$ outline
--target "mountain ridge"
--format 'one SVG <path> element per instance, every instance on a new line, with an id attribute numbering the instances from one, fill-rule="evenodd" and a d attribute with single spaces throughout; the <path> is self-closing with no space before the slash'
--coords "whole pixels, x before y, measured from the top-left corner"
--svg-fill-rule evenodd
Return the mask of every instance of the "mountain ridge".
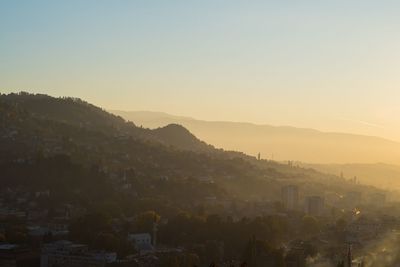
<path id="1" fill-rule="evenodd" d="M 132 111 L 130 112 L 113 110 L 112 112 L 138 124 L 151 128 L 156 128 L 166 124 L 175 123 L 181 124 L 201 139 L 218 147 L 230 150 L 239 150 L 251 155 L 256 155 L 260 153 L 270 159 L 273 153 L 276 160 L 291 160 L 314 163 L 341 163 L 354 162 L 367 163 L 384 162 L 394 164 L 400 164 L 400 142 L 381 137 L 339 132 L 327 132 L 314 129 L 289 126 L 276 126 L 265 124 L 258 124 L 242 122 L 208 121 L 195 119 L 188 117 L 171 115 L 162 112 Z"/>
<path id="2" fill-rule="evenodd" d="M 348 132 L 330 131 L 326 131 L 313 128 L 300 127 L 287 125 L 276 125 L 260 123 L 249 122 L 243 121 L 233 121 L 215 120 L 211 120 L 197 119 L 193 117 L 187 116 L 183 116 L 170 114 L 166 112 L 141 110 L 135 111 L 128 111 L 113 109 L 109 109 L 108 112 L 115 114 L 124 118 L 123 116 L 117 114 L 127 114 L 131 113 L 140 114 L 153 114 L 155 118 L 158 115 L 162 115 L 166 118 L 173 118 L 185 120 L 192 120 L 204 122 L 209 123 L 236 124 L 259 127 L 266 127 L 282 129 L 292 129 L 301 130 L 318 133 L 337 135 L 341 135 L 361 137 L 378 139 L 380 140 L 397 144 L 400 144 L 400 142 L 392 139 L 379 136 L 371 135 L 360 134 Z"/>

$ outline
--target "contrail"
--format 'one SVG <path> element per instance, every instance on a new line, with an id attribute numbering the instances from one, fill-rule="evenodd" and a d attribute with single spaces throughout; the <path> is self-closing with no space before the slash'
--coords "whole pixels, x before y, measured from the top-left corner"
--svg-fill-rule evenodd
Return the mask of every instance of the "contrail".
<path id="1" fill-rule="evenodd" d="M 369 122 L 361 120 L 356 120 L 344 118 L 337 118 L 340 120 L 352 122 L 365 125 L 376 128 L 382 128 L 380 129 L 384 128 L 384 126 L 379 124 Z"/>

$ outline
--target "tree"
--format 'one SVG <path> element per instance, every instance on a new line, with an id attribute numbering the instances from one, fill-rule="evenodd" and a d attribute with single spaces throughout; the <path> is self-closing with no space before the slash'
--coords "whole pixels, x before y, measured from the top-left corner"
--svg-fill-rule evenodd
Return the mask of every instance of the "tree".
<path id="1" fill-rule="evenodd" d="M 347 221 L 343 218 L 341 218 L 337 220 L 336 223 L 336 231 L 341 232 L 343 232 L 347 226 Z"/>
<path id="2" fill-rule="evenodd" d="M 98 234 L 106 232 L 112 232 L 110 221 L 110 217 L 102 213 L 96 212 L 94 213 L 89 213 L 79 218 L 75 221 L 71 223 L 70 228 L 70 238 L 73 240 L 84 243 L 93 243 Z"/>
<path id="3" fill-rule="evenodd" d="M 5 242 L 6 240 L 5 235 L 1 233 L 0 234 L 0 242 Z"/>
<path id="4" fill-rule="evenodd" d="M 318 233 L 320 228 L 318 220 L 315 217 L 306 215 L 302 219 L 302 230 L 303 234 L 308 235 L 313 235 Z"/>
<path id="5" fill-rule="evenodd" d="M 284 257 L 284 249 L 277 249 L 272 247 L 266 242 L 262 240 L 258 240 L 253 237 L 249 241 L 245 249 L 244 255 L 244 259 L 248 264 L 249 267 L 253 267 L 272 266 L 281 267 L 285 266 Z"/>
<path id="6" fill-rule="evenodd" d="M 20 225 L 16 225 L 6 229 L 5 238 L 8 242 L 13 243 L 19 244 L 24 243 L 27 241 L 27 231 L 25 227 L 25 226 Z"/>
<path id="7" fill-rule="evenodd" d="M 152 232 L 154 223 L 158 223 L 160 220 L 160 215 L 158 214 L 154 211 L 147 211 L 138 215 L 136 219 L 136 225 L 137 231 L 142 232 Z"/>
<path id="8" fill-rule="evenodd" d="M 119 240 L 114 234 L 110 233 L 101 233 L 97 235 L 94 245 L 96 249 L 99 249 L 109 251 L 117 251 L 119 248 Z"/>

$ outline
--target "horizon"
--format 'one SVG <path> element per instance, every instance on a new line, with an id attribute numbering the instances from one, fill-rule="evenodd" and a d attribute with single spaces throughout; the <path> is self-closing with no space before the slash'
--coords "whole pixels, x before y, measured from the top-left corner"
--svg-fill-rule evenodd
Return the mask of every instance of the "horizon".
<path id="1" fill-rule="evenodd" d="M 138 3 L 94 1 L 71 1 L 55 4 L 50 1 L 40 1 L 20 3 L 6 1 L 0 5 L 0 29 L 2 33 L 0 48 L 3 59 L 0 63 L 0 87 L 2 92 L 21 91 L 40 92 L 57 96 L 75 96 L 109 109 L 134 110 L 152 110 L 184 115 L 206 120 L 235 121 L 309 128 L 332 132 L 342 132 L 374 136 L 400 141 L 400 91 L 397 87 L 400 82 L 396 71 L 400 68 L 398 48 L 400 36 L 396 28 L 400 21 L 398 14 L 400 4 L 392 1 L 381 3 L 366 1 L 323 3 L 312 1 L 305 3 L 257 3 L 246 4 L 234 0 L 228 5 L 222 2 L 206 1 L 194 4 L 175 2 Z"/>
<path id="2" fill-rule="evenodd" d="M 242 152 L 250 156 L 257 157 L 257 154 L 262 154 L 264 159 L 271 159 L 277 162 L 285 162 L 290 161 L 312 166 L 336 165 L 340 166 L 364 164 L 372 165 L 381 163 L 400 167 L 400 163 L 396 155 L 400 146 L 400 142 L 378 136 L 357 134 L 352 133 L 323 131 L 311 128 L 305 128 L 283 125 L 260 124 L 248 122 L 205 120 L 189 117 L 170 114 L 165 112 L 149 111 L 131 111 L 109 110 L 80 98 L 68 96 L 58 97 L 40 93 L 31 93 L 22 91 L 17 93 L 4 94 L 0 93 L 0 96 L 18 96 L 22 97 L 26 94 L 30 96 L 39 96 L 31 99 L 39 99 L 43 96 L 50 99 L 62 99 L 67 98 L 77 99 L 94 106 L 110 114 L 117 115 L 127 122 L 132 122 L 138 127 L 143 127 L 151 130 L 165 127 L 172 124 L 177 124 L 188 130 L 196 138 L 215 147 L 225 150 Z M 317 149 L 317 157 L 311 156 L 307 149 Z M 301 153 L 295 152 L 302 146 Z M 330 156 L 326 154 L 328 148 Z M 347 153 L 353 150 L 352 155 Z"/>
<path id="3" fill-rule="evenodd" d="M 265 138 L 274 132 L 262 131 L 262 127 L 273 128 L 277 129 L 294 130 L 287 132 L 280 132 L 282 140 L 277 139 L 273 139 L 272 143 L 277 142 L 277 151 L 272 150 L 272 158 L 262 157 L 264 159 L 282 163 L 289 162 L 300 164 L 304 166 L 317 166 L 325 172 L 332 173 L 332 170 L 329 171 L 322 169 L 329 166 L 332 167 L 336 166 L 339 167 L 363 165 L 368 166 L 377 165 L 396 166 L 400 167 L 398 160 L 393 161 L 392 152 L 396 150 L 400 146 L 400 142 L 376 136 L 362 135 L 352 133 L 338 132 L 327 132 L 311 128 L 302 128 L 284 125 L 259 124 L 248 122 L 202 120 L 190 117 L 175 115 L 164 112 L 152 111 L 136 111 L 108 110 L 100 106 L 81 98 L 70 96 L 56 96 L 40 93 L 33 93 L 25 91 L 8 93 L 7 95 L 0 92 L 1 97 L 21 98 L 28 97 L 30 103 L 33 99 L 33 103 L 41 99 L 47 99 L 51 102 L 56 99 L 64 101 L 66 99 L 79 100 L 78 103 L 86 103 L 90 106 L 93 106 L 101 110 L 102 112 L 118 116 L 125 122 L 133 122 L 135 126 L 140 128 L 144 127 L 150 130 L 157 130 L 157 128 L 164 128 L 169 125 L 174 124 L 178 124 L 191 133 L 196 140 L 202 141 L 218 149 L 222 149 L 226 151 L 234 151 L 256 158 L 258 152 L 258 158 L 262 153 L 262 149 L 251 152 L 245 147 L 252 144 L 262 145 L 264 141 L 256 140 L 241 142 L 233 136 L 233 144 L 240 143 L 245 146 L 231 147 L 228 145 L 221 145 L 218 135 L 223 134 L 222 138 L 226 140 L 229 131 L 223 129 L 228 125 L 233 126 L 236 135 L 239 134 L 239 138 L 257 138 L 258 134 L 260 138 Z M 300 159 L 308 154 L 305 150 L 296 157 L 286 157 L 275 159 L 274 156 L 275 152 L 279 153 L 279 149 L 285 150 L 285 147 L 281 141 L 287 138 L 286 134 L 293 136 L 285 141 L 295 142 L 296 145 L 306 145 L 305 149 L 315 137 L 318 139 L 322 137 L 322 142 L 317 147 L 323 145 L 317 149 L 323 149 L 324 146 L 332 142 L 339 144 L 346 144 L 338 137 L 344 137 L 348 139 L 347 142 L 355 137 L 352 141 L 361 142 L 351 149 L 362 150 L 362 139 L 367 137 L 365 145 L 370 146 L 369 142 L 381 141 L 381 143 L 376 143 L 377 147 L 368 147 L 366 151 L 370 152 L 371 149 L 383 149 L 375 160 L 365 158 L 359 154 L 354 157 L 349 157 L 342 155 L 336 159 L 343 157 L 348 159 L 344 161 L 340 160 L 326 161 L 326 159 L 321 161 L 317 160 L 306 160 Z M 302 132 L 315 133 L 321 134 L 319 137 L 311 135 L 302 140 L 296 140 L 296 135 Z M 239 127 L 244 125 L 258 127 L 253 129 L 253 132 L 247 132 Z M 216 125 L 221 124 L 210 131 L 209 125 L 204 127 L 208 123 Z M 378 156 L 390 156 L 385 160 L 380 160 Z M 206 123 L 202 126 L 196 125 L 197 122 Z M 132 120 L 131 114 L 134 118 L 137 113 L 141 114 Z M 338 153 L 347 153 L 346 149 Z M 148 113 L 153 116 L 149 120 Z M 318 152 L 322 157 L 322 150 Z M 395 146 L 390 149 L 390 144 Z M 161 114 L 161 118 L 156 116 Z M 179 131 L 174 133 L 179 135 Z"/>
<path id="4" fill-rule="evenodd" d="M 62 95 L 56 96 L 50 94 L 38 92 L 29 91 L 25 90 L 19 91 L 10 91 L 0 92 L 8 94 L 13 93 L 26 92 L 32 94 L 43 94 L 52 97 L 60 98 L 65 97 L 75 97 L 101 108 L 108 112 L 112 113 L 117 112 L 132 112 L 155 113 L 162 114 L 170 116 L 199 121 L 218 123 L 229 123 L 248 124 L 256 126 L 268 126 L 278 128 L 292 128 L 302 130 L 307 130 L 314 131 L 322 133 L 331 134 L 339 134 L 359 136 L 363 136 L 381 139 L 386 140 L 391 142 L 400 143 L 400 138 L 399 140 L 393 139 L 389 137 L 382 136 L 360 132 L 349 132 L 337 130 L 321 129 L 313 127 L 307 127 L 291 125 L 283 124 L 273 124 L 268 122 L 264 122 L 232 120 L 216 120 L 204 118 L 200 118 L 183 114 L 173 114 L 166 111 L 148 110 L 136 110 L 110 109 L 89 101 L 83 98 L 75 96 Z"/>
<path id="5" fill-rule="evenodd" d="M 166 112 L 162 111 L 142 110 L 121 110 L 105 109 L 106 111 L 114 114 L 114 112 L 141 113 L 148 113 L 159 114 L 186 119 L 215 123 L 231 123 L 244 124 L 248 124 L 256 126 L 268 126 L 278 128 L 292 128 L 302 130 L 307 130 L 330 134 L 340 134 L 351 135 L 362 136 L 373 137 L 393 142 L 399 143 L 400 141 L 380 136 L 372 135 L 362 134 L 351 132 L 327 131 L 315 128 L 310 128 L 288 125 L 279 125 L 271 124 L 267 122 L 263 123 L 260 123 L 248 121 L 244 121 L 222 120 L 215 120 L 203 119 L 189 116 L 182 114 L 173 114 Z"/>

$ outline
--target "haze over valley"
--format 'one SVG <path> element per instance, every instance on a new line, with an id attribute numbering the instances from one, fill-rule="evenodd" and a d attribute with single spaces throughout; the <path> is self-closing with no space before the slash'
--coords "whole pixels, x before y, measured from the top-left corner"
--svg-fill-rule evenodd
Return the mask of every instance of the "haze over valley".
<path id="1" fill-rule="evenodd" d="M 112 111 L 113 113 L 144 127 L 149 128 L 156 128 L 163 127 L 169 124 L 179 124 L 185 127 L 202 140 L 221 148 L 232 150 L 241 151 L 254 156 L 261 152 L 262 158 L 283 161 L 291 160 L 312 163 L 374 163 L 381 162 L 395 164 L 400 164 L 400 143 L 378 137 L 352 134 L 323 132 L 311 129 L 282 126 L 260 125 L 242 122 L 214 121 L 204 121 L 191 118 L 170 115 L 166 113 L 139 111 Z"/>
<path id="2" fill-rule="evenodd" d="M 26 1 L 4 0 L 0 5 L 0 267 L 400 267 L 400 40 L 400 1 L 229 1 L 217 0 L 189 1 L 109 1 L 87 0 L 52 1 L 48 0 Z"/>

